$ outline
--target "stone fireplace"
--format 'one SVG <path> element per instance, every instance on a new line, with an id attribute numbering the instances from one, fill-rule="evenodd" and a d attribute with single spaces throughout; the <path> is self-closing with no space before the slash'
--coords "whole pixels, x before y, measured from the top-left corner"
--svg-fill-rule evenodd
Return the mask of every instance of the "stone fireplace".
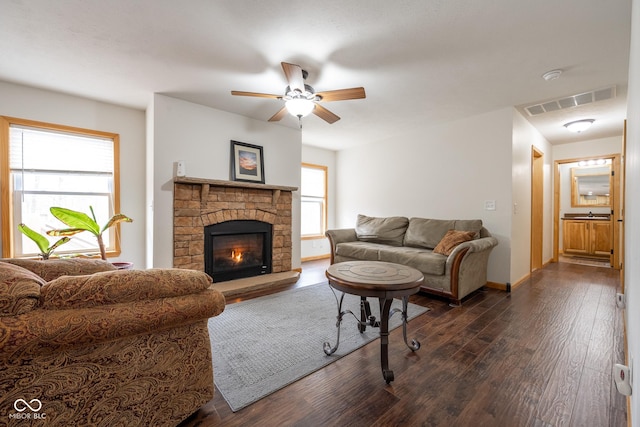
<path id="1" fill-rule="evenodd" d="M 252 275 L 259 276 L 265 281 L 282 279 L 273 276 L 282 273 L 291 272 L 292 260 L 292 192 L 298 188 L 232 181 L 211 180 L 183 177 L 179 177 L 174 179 L 174 209 L 173 232 L 174 249 L 173 264 L 174 268 L 185 268 L 205 271 L 213 277 L 214 283 L 234 279 L 220 274 L 219 267 L 234 260 L 220 260 L 223 254 L 233 257 L 243 256 L 233 253 L 235 245 L 241 245 L 245 248 L 253 249 L 262 238 L 271 247 L 264 251 L 260 250 L 260 256 L 269 257 L 270 268 L 263 269 L 266 260 L 252 258 L 258 255 L 246 255 L 252 257 L 244 267 L 254 270 Z M 261 236 L 243 237 L 241 242 L 234 241 L 239 233 L 235 226 L 247 224 L 262 224 L 270 232 L 258 231 Z M 210 240 L 212 232 L 217 236 L 223 236 L 217 247 Z M 216 267 L 216 249 L 219 253 Z M 211 252 L 205 256 L 207 248 Z"/>

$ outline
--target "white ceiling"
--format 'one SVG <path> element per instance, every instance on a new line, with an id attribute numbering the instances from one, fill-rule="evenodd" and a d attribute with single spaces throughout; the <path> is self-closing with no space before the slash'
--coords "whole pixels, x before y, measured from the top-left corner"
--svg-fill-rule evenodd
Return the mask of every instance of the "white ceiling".
<path id="1" fill-rule="evenodd" d="M 511 106 L 518 107 L 552 144 L 620 135 L 625 117 L 630 28 L 631 0 L 326 0 L 322 1 L 234 0 L 0 0 L 0 80 L 38 87 L 144 109 L 155 92 L 265 121 L 282 106 L 279 100 L 230 96 L 230 90 L 283 94 L 286 82 L 279 62 L 297 63 L 309 72 L 307 82 L 318 91 L 364 86 L 368 98 L 323 104 L 342 119 L 331 126 L 314 115 L 303 119 L 303 142 L 335 150 L 400 135 L 403 128 L 457 119 Z M 523 106 L 614 85 L 617 90 L 617 98 L 529 118 Z M 570 134 L 561 124 L 583 118 L 597 119 L 592 128 L 581 135 Z M 559 79 L 545 82 L 540 75 L 557 67 L 565 71 Z M 289 116 L 276 125 L 298 127 L 297 119 Z"/>

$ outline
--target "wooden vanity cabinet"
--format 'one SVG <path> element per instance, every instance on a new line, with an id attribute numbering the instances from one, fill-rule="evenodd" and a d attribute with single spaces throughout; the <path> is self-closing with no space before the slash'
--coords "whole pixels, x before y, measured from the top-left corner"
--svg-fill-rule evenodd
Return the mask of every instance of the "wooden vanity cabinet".
<path id="1" fill-rule="evenodd" d="M 577 255 L 597 257 L 610 257 L 611 253 L 611 223 L 607 220 L 588 219 L 584 220 L 570 219 L 563 220 L 563 252 L 568 255 Z"/>

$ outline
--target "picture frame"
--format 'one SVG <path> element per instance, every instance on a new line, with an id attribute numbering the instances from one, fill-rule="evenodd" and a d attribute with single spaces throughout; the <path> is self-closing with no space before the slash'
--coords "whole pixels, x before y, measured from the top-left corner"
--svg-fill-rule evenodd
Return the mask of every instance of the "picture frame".
<path id="1" fill-rule="evenodd" d="M 241 181 L 265 184 L 263 149 L 261 146 L 231 140 L 231 156 L 230 173 L 232 181 Z"/>

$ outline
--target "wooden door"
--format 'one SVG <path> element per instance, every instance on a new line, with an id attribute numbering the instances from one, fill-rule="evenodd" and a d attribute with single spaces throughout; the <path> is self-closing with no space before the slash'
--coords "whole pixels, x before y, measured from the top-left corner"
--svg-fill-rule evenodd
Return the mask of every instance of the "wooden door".
<path id="1" fill-rule="evenodd" d="M 588 255 L 590 246 L 589 231 L 589 222 L 585 221 L 569 220 L 565 220 L 563 223 L 563 249 L 564 253 L 571 254 Z"/>
<path id="2" fill-rule="evenodd" d="M 611 253 L 611 223 L 608 221 L 593 221 L 590 225 L 591 253 L 594 255 L 606 257 L 610 257 Z"/>

